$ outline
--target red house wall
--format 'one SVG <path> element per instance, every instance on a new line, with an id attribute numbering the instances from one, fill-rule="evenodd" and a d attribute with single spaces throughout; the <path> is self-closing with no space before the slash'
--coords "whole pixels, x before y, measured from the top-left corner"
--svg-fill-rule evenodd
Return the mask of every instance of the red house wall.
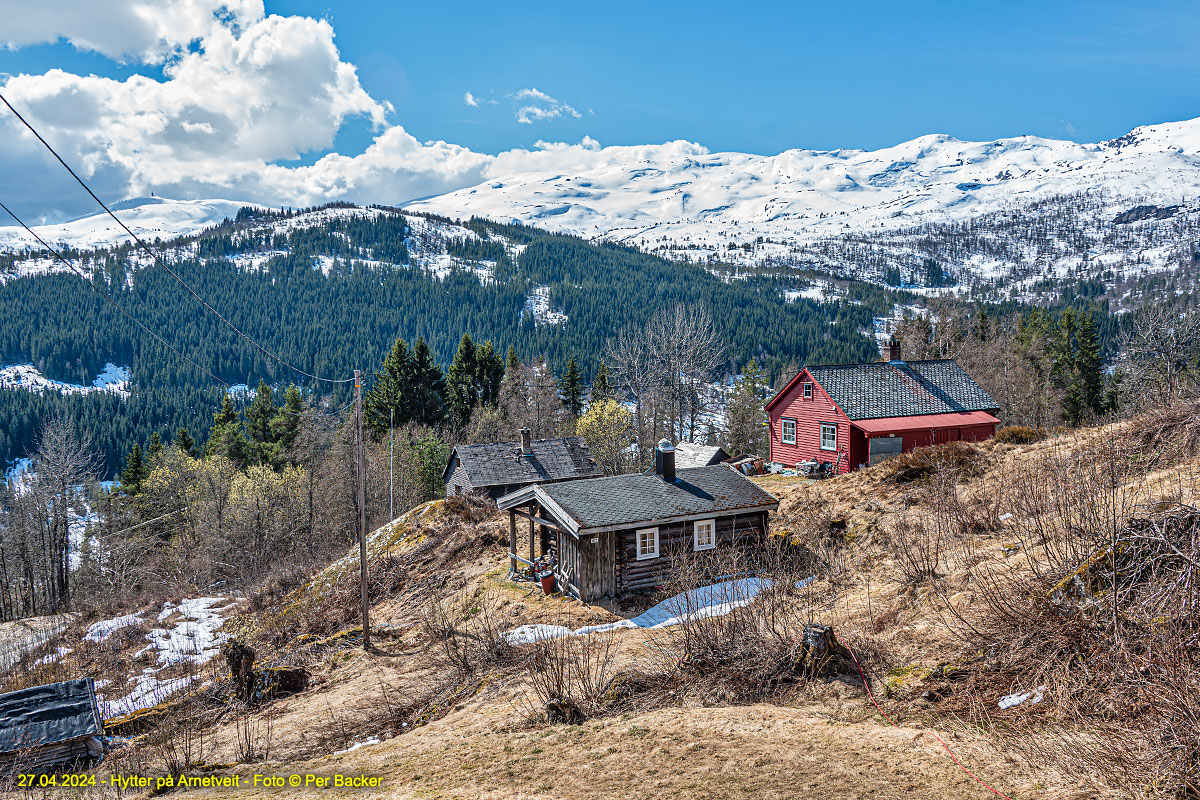
<path id="1" fill-rule="evenodd" d="M 812 399 L 803 398 L 803 383 L 812 380 L 805 369 L 800 376 L 769 410 L 770 438 L 770 461 L 794 467 L 797 462 L 812 460 L 837 464 L 839 451 L 842 455 L 838 471 L 843 473 L 850 471 L 866 460 L 866 439 L 859 432 L 856 439 L 852 434 L 848 417 L 840 411 L 826 392 L 814 381 Z M 837 451 L 823 450 L 820 446 L 820 423 L 834 423 L 837 427 Z M 784 418 L 795 419 L 797 424 L 796 445 L 782 443 L 782 422 Z"/>

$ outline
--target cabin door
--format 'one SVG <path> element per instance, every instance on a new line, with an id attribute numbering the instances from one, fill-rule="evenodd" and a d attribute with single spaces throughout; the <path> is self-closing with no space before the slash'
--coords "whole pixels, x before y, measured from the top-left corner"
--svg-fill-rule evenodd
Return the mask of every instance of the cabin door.
<path id="1" fill-rule="evenodd" d="M 958 428 L 950 428 L 948 429 L 938 429 L 935 433 L 936 437 L 935 440 L 936 444 L 943 444 L 949 442 L 958 440 Z"/>

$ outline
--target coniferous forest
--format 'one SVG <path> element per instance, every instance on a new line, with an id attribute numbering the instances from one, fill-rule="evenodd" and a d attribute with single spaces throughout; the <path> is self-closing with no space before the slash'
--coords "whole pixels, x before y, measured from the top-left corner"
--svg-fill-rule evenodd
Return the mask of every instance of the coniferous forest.
<path id="1" fill-rule="evenodd" d="M 376 209 L 373 215 L 333 214 L 328 210 L 312 212 L 244 212 L 237 218 L 197 236 L 153 245 L 175 273 L 239 329 L 288 362 L 318 376 L 341 379 L 379 364 L 397 339 L 425 339 L 437 364 L 448 368 L 464 332 L 504 353 L 511 347 L 524 359 L 544 358 L 557 375 L 572 357 L 587 381 L 594 375 L 605 347 L 620 330 L 642 327 L 650 317 L 680 303 L 707 306 L 726 345 L 727 369 L 733 372 L 753 357 L 773 376 L 789 365 L 809 361 L 854 361 L 876 358 L 871 319 L 892 306 L 887 292 L 875 291 L 867 302 L 783 301 L 780 277 L 766 273 L 736 278 L 697 265 L 669 261 L 622 246 L 592 243 L 531 228 L 471 220 L 469 237 L 439 235 L 450 221 Z M 180 427 L 204 431 L 225 388 L 135 327 L 71 273 L 8 278 L 0 287 L 0 361 L 33 364 L 48 378 L 86 385 L 108 362 L 132 368 L 132 394 L 126 401 L 104 393 L 70 397 L 0 389 L 0 458 L 8 460 L 31 451 L 39 420 L 64 405 L 103 454 L 109 475 L 118 468 L 130 441 L 146 441 L 152 431 L 169 438 Z M 127 245 L 93 252 L 61 251 L 91 274 L 93 281 L 173 346 L 229 384 L 299 385 L 314 400 L 341 405 L 350 399 L 350 384 L 317 382 L 281 365 L 204 309 L 166 270 Z M 568 315 L 566 324 L 538 324 L 525 302 L 536 286 L 549 286 L 551 307 Z M 448 256 L 453 268 L 439 274 L 423 267 L 430 253 Z M 0 273 L 15 271 L 12 255 L 0 259 Z M 481 279 L 474 265 L 486 264 L 492 275 Z"/>

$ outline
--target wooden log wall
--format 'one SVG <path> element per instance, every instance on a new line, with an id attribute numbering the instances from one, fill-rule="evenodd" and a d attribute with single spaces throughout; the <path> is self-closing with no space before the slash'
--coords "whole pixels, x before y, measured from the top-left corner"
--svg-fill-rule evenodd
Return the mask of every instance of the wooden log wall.
<path id="1" fill-rule="evenodd" d="M 636 529 L 622 530 L 613 534 L 616 538 L 616 594 L 652 590 L 668 582 L 674 557 L 694 551 L 693 521 L 668 525 L 659 525 L 659 557 L 638 561 L 636 549 Z M 715 549 L 703 552 L 715 553 L 722 549 L 758 547 L 766 539 L 766 512 L 717 518 L 716 529 L 717 544 Z"/>

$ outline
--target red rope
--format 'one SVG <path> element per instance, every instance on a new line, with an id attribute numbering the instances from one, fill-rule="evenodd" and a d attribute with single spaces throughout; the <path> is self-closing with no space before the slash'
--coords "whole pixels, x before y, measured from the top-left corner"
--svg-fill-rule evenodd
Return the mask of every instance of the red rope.
<path id="1" fill-rule="evenodd" d="M 973 773 L 962 763 L 951 749 L 937 734 L 931 731 L 926 731 L 943 747 L 957 766 L 978 783 L 999 797 L 1005 800 L 1014 800 L 1008 796 L 998 791 Z M 900 728 L 884 711 L 873 695 L 861 664 L 853 650 L 835 633 L 835 637 L 838 641 L 850 654 L 855 663 L 864 687 L 871 701 L 879 712 L 893 727 Z"/>

